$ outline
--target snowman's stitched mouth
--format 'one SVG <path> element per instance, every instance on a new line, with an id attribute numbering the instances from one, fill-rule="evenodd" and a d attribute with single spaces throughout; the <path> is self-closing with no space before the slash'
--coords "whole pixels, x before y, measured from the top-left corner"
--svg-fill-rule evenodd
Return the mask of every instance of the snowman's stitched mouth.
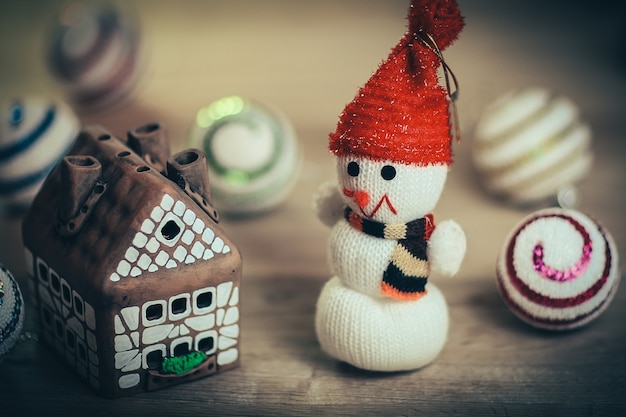
<path id="1" fill-rule="evenodd" d="M 354 199 L 363 215 L 368 218 L 372 218 L 380 209 L 385 202 L 390 210 L 395 216 L 397 213 L 397 211 L 391 202 L 388 195 L 384 194 L 374 208 L 372 212 L 368 215 L 364 209 L 369 201 L 369 195 L 367 192 L 363 192 L 355 191 L 344 188 L 343 190 L 343 194 L 348 197 Z M 359 194 L 364 194 L 368 197 L 364 199 L 365 204 L 361 204 L 360 198 L 358 198 Z"/>
<path id="2" fill-rule="evenodd" d="M 382 207 L 383 203 L 386 203 L 390 211 L 395 215 L 397 214 L 397 211 L 391 202 L 387 194 L 384 194 L 373 210 L 370 215 L 365 215 L 369 218 L 372 218 L 379 210 Z"/>

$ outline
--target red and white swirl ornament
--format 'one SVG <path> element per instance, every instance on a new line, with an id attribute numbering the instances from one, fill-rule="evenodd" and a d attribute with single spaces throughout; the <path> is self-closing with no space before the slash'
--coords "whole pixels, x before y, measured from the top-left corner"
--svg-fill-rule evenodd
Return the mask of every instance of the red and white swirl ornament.
<path id="1" fill-rule="evenodd" d="M 615 293 L 619 283 L 618 254 L 613 238 L 602 226 L 582 213 L 572 210 L 553 208 L 538 211 L 525 218 L 511 232 L 503 245 L 497 264 L 497 284 L 501 295 L 508 307 L 522 320 L 536 327 L 553 330 L 567 330 L 582 326 L 593 320 L 607 308 Z"/>

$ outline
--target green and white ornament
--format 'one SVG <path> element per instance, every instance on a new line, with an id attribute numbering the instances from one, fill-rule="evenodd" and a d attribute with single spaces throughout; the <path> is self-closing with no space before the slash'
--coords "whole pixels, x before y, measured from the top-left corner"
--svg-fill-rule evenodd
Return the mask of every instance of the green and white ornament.
<path id="1" fill-rule="evenodd" d="M 228 96 L 220 99 L 199 110 L 189 136 L 188 145 L 203 150 L 206 154 L 211 187 L 216 206 L 223 212 L 235 214 L 252 214 L 268 210 L 277 206 L 287 198 L 296 180 L 302 156 L 295 132 L 289 120 L 281 113 L 267 106 L 247 100 L 238 96 Z"/>

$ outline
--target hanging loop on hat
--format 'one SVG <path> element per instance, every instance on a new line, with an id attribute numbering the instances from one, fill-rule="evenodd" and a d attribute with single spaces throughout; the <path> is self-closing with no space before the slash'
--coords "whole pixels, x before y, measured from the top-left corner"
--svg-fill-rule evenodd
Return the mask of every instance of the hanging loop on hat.
<path id="1" fill-rule="evenodd" d="M 445 61 L 443 55 L 434 38 L 424 30 L 420 29 L 417 33 L 414 34 L 415 39 L 420 41 L 425 46 L 437 55 L 441 62 L 444 74 L 447 91 L 451 100 L 456 101 L 459 94 L 459 85 L 456 77 Z M 450 79 L 451 77 L 454 84 L 454 92 L 451 88 Z"/>
<path id="2" fill-rule="evenodd" d="M 458 120 L 458 115 L 456 105 L 456 101 L 459 95 L 459 85 L 456 77 L 444 59 L 443 54 L 433 37 L 423 29 L 420 29 L 419 31 L 413 34 L 415 39 L 419 41 L 436 55 L 440 59 L 443 71 L 447 91 L 450 98 L 450 112 L 452 128 L 451 129 L 453 137 L 458 144 L 461 140 L 460 131 L 460 126 Z M 450 79 L 452 79 L 454 90 L 451 87 Z"/>

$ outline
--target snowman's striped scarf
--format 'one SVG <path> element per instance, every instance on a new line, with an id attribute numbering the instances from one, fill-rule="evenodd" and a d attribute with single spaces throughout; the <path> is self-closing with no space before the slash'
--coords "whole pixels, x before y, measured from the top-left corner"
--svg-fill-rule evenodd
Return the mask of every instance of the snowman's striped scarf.
<path id="1" fill-rule="evenodd" d="M 385 224 L 361 217 L 347 206 L 344 211 L 345 219 L 356 229 L 366 234 L 379 238 L 396 240 L 397 244 L 392 252 L 389 264 L 382 277 L 381 294 L 400 300 L 415 300 L 426 294 L 425 286 L 429 275 L 430 269 L 427 257 L 427 247 L 430 236 L 435 227 L 433 214 L 429 214 L 422 218 L 403 224 Z"/>

